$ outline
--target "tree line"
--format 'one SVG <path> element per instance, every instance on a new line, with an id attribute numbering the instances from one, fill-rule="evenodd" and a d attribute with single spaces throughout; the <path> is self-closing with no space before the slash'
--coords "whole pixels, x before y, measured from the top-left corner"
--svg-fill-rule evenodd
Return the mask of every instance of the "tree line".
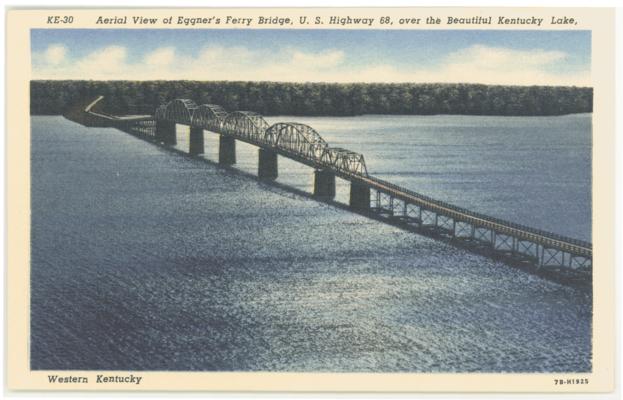
<path id="1" fill-rule="evenodd" d="M 105 109 L 112 114 L 153 114 L 156 107 L 176 98 L 191 98 L 198 104 L 219 104 L 229 111 L 240 110 L 254 111 L 264 115 L 347 116 L 366 114 L 397 114 L 420 115 L 445 114 L 522 116 L 540 116 L 592 112 L 593 89 L 586 87 L 540 86 L 514 86 L 471 84 L 361 83 L 302 83 L 268 82 L 192 81 L 107 81 L 40 80 L 31 82 L 31 114 L 61 114 L 76 102 L 103 95 Z"/>

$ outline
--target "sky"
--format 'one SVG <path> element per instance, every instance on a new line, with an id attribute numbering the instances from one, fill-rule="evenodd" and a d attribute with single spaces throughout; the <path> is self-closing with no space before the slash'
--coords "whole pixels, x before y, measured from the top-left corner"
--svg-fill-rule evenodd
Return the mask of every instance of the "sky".
<path id="1" fill-rule="evenodd" d="M 591 86 L 591 31 L 449 30 L 294 30 L 142 29 L 36 29 L 31 31 L 32 69 L 33 79 L 149 80 L 154 79 L 173 80 L 180 79 L 203 80 L 317 82 L 450 82 L 522 85 L 562 85 Z"/>

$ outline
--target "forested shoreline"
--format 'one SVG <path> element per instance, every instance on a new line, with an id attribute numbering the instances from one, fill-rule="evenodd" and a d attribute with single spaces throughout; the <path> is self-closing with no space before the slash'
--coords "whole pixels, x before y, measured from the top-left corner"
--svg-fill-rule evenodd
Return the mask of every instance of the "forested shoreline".
<path id="1" fill-rule="evenodd" d="M 30 110 L 32 115 L 52 115 L 61 114 L 78 101 L 103 95 L 107 112 L 118 114 L 152 114 L 157 106 L 176 98 L 189 98 L 200 104 L 208 103 L 221 105 L 227 110 L 245 110 L 257 112 L 264 115 L 342 116 L 369 114 L 395 114 L 418 115 L 446 114 L 524 116 L 540 116 L 592 112 L 593 89 L 586 87 L 484 85 L 480 84 L 344 83 L 235 82 L 225 81 L 82 81 L 40 80 L 31 82 L 31 97 Z"/>

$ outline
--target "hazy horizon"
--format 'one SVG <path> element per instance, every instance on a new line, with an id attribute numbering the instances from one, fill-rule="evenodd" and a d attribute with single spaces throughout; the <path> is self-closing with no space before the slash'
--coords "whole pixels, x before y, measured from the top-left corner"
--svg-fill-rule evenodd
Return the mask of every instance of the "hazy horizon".
<path id="1" fill-rule="evenodd" d="M 332 83 L 453 83 L 524 86 L 591 86 L 591 31 L 547 31 L 413 30 L 400 31 L 382 30 L 222 30 L 154 29 L 136 30 L 114 29 L 33 29 L 31 33 L 32 71 L 34 80 L 142 80 L 244 81 Z"/>

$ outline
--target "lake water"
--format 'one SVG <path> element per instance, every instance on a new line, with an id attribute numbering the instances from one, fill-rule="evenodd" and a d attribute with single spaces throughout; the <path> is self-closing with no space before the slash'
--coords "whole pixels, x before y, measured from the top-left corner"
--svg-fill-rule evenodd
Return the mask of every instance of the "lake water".
<path id="1" fill-rule="evenodd" d="M 591 370 L 591 299 L 589 295 L 437 241 L 357 215 L 227 169 L 170 152 L 113 129 L 83 127 L 59 117 L 32 117 L 31 368 L 39 369 L 311 371 L 383 371 L 578 372 Z M 364 153 L 369 173 L 420 192 L 473 210 L 590 241 L 591 115 L 557 117 L 519 118 L 448 116 L 366 116 L 354 118 L 273 117 L 268 121 L 294 120 L 312 125 L 331 144 Z M 313 171 L 280 157 L 280 182 L 310 192 Z M 238 142 L 238 169 L 256 174 L 257 149 Z M 216 135 L 206 134 L 206 159 L 216 159 Z M 339 183 L 337 200 L 347 201 L 347 184 Z M 187 147 L 186 130 L 178 130 L 179 149 Z"/>

